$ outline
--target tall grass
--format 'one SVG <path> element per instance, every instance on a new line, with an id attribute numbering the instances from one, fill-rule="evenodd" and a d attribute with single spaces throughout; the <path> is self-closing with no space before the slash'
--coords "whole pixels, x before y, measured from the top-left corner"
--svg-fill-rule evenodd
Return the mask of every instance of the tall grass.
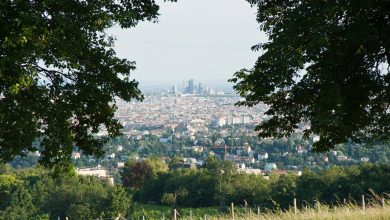
<path id="1" fill-rule="evenodd" d="M 333 206 L 318 203 L 313 207 L 306 207 L 297 211 L 297 213 L 292 209 L 285 211 L 270 211 L 258 213 L 257 208 L 245 207 L 243 206 L 235 207 L 235 220 L 241 219 L 254 220 L 267 220 L 274 219 L 279 220 L 314 219 L 324 220 L 331 219 L 355 220 L 366 219 L 390 219 L 390 207 L 388 194 L 386 196 L 387 203 L 382 205 L 382 198 L 374 194 L 367 199 L 365 211 L 362 208 L 361 203 L 351 200 L 347 203 Z M 190 212 L 191 210 L 193 220 L 204 220 L 206 216 L 206 220 L 228 220 L 232 219 L 231 213 L 220 214 L 217 208 L 185 208 L 179 210 L 179 214 L 178 219 L 190 219 Z M 136 206 L 131 219 L 143 219 L 143 216 L 146 220 L 153 219 L 162 219 L 164 215 L 166 220 L 170 219 L 170 207 L 157 206 L 138 204 Z"/>
<path id="2" fill-rule="evenodd" d="M 131 219 L 136 220 L 142 220 L 144 216 L 145 220 L 154 219 L 163 219 L 163 215 L 165 218 L 165 220 L 169 220 L 171 212 L 171 208 L 167 206 L 163 206 L 143 204 L 134 204 Z M 220 214 L 218 208 L 212 207 L 205 208 L 183 208 L 178 210 L 178 219 L 189 219 L 191 213 L 194 219 L 203 219 L 206 214 L 208 220 L 210 216 L 211 217 L 218 217 L 222 218 L 226 216 Z"/>
<path id="3" fill-rule="evenodd" d="M 364 212 L 361 207 L 353 204 L 349 204 L 344 206 L 332 207 L 321 205 L 317 208 L 310 208 L 298 211 L 296 215 L 293 210 L 291 210 L 284 212 L 274 212 L 262 213 L 258 215 L 254 213 L 250 214 L 242 213 L 238 212 L 235 219 L 248 219 L 252 220 L 256 219 L 263 220 L 275 219 L 279 220 L 306 219 L 321 219 L 319 220 L 336 219 L 358 220 L 363 219 L 390 219 L 390 206 L 381 207 L 380 205 L 368 206 Z M 230 215 L 222 218 L 218 217 L 211 217 L 206 219 L 233 219 Z"/>

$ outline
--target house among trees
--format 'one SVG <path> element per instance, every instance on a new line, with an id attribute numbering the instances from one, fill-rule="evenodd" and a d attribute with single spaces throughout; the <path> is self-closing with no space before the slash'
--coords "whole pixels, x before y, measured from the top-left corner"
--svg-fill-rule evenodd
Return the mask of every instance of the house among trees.
<path id="1" fill-rule="evenodd" d="M 347 161 L 348 159 L 348 157 L 343 155 L 339 155 L 338 157 L 337 155 L 337 160 L 340 161 Z"/>
<path id="2" fill-rule="evenodd" d="M 71 157 L 71 158 L 75 160 L 76 159 L 80 159 L 81 155 L 81 153 L 77 152 L 72 152 Z"/>
<path id="3" fill-rule="evenodd" d="M 296 148 L 297 153 L 300 154 L 307 154 L 308 152 L 309 151 L 302 146 L 301 145 L 297 145 Z"/>
<path id="4" fill-rule="evenodd" d="M 263 153 L 259 153 L 258 156 L 258 160 L 264 160 L 268 159 L 269 156 L 267 152 Z"/>
<path id="5" fill-rule="evenodd" d="M 278 169 L 276 164 L 274 163 L 266 163 L 264 170 L 270 172 L 268 171 L 277 170 Z"/>

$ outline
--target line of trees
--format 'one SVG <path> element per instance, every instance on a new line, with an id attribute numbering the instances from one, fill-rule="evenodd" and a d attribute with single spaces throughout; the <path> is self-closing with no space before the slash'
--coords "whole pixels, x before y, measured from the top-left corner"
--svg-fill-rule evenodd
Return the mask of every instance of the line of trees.
<path id="1" fill-rule="evenodd" d="M 59 218 L 80 219 L 113 218 L 120 216 L 131 216 L 131 206 L 133 200 L 137 202 L 161 205 L 167 205 L 180 211 L 180 207 L 220 207 L 220 211 L 226 211 L 229 204 L 256 206 L 263 210 L 267 209 L 280 210 L 288 209 L 295 197 L 299 206 L 314 205 L 316 201 L 336 205 L 344 200 L 350 200 L 360 201 L 361 195 L 375 193 L 382 196 L 390 194 L 390 165 L 365 164 L 360 166 L 342 167 L 333 167 L 327 170 L 316 172 L 309 170 L 304 170 L 301 176 L 291 173 L 281 175 L 274 173 L 267 179 L 259 175 L 251 175 L 238 172 L 232 163 L 220 161 L 214 157 L 209 157 L 204 167 L 199 169 L 183 169 L 169 170 L 168 166 L 155 158 L 151 158 L 141 162 L 128 162 L 122 172 L 123 186 L 112 186 L 94 177 L 81 177 L 72 172 L 55 175 L 52 171 L 38 167 L 26 169 L 16 170 L 6 165 L 0 165 L 0 219 L 55 219 Z"/>
<path id="2" fill-rule="evenodd" d="M 314 205 L 317 200 L 327 204 L 334 205 L 344 201 L 359 201 L 362 194 L 370 194 L 374 192 L 380 195 L 390 193 L 390 166 L 369 164 L 347 167 L 335 167 L 322 171 L 316 172 L 306 169 L 300 177 L 296 173 L 281 174 L 271 174 L 268 179 L 258 175 L 253 175 L 237 172 L 232 163 L 226 162 L 221 162 L 214 158 L 209 157 L 204 168 L 198 169 L 179 169 L 171 171 L 160 172 L 156 175 L 151 175 L 143 180 L 143 185 L 136 188 L 128 185 L 135 192 L 134 200 L 145 203 L 169 205 L 173 207 L 191 207 L 220 206 L 223 211 L 232 202 L 236 204 L 258 206 L 262 209 L 288 209 L 294 197 L 298 199 L 298 206 Z"/>

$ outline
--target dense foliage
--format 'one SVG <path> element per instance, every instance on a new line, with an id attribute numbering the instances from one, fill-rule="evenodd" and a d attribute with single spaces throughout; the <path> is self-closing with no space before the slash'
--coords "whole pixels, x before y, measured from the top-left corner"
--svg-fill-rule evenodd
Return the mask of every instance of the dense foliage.
<path id="1" fill-rule="evenodd" d="M 135 161 L 131 160 L 125 163 L 123 168 L 121 168 L 120 173 L 122 185 L 125 187 L 129 187 L 135 189 L 141 189 L 144 185 L 146 180 L 150 178 L 154 177 L 159 173 L 168 171 L 168 166 L 162 161 L 157 157 L 149 157 L 148 159 L 141 161 Z"/>
<path id="2" fill-rule="evenodd" d="M 54 178 L 52 172 L 41 168 L 33 168 L 16 170 L 4 165 L 0 167 L 0 219 L 57 219 L 58 216 L 62 218 L 77 219 L 114 218 L 121 216 L 132 217 L 144 215 L 135 209 L 137 205 L 132 202 L 132 198 L 137 202 L 160 205 L 169 205 L 180 210 L 185 207 L 210 207 L 210 213 L 216 213 L 218 209 L 226 212 L 231 201 L 238 207 L 258 207 L 262 210 L 266 209 L 277 210 L 290 208 L 293 198 L 297 198 L 298 206 L 314 205 L 317 200 L 323 203 L 335 205 L 342 203 L 345 198 L 347 202 L 355 200 L 359 202 L 362 194 L 366 194 L 367 201 L 377 198 L 372 193 L 382 196 L 390 193 L 390 165 L 374 165 L 370 164 L 348 167 L 335 167 L 317 173 L 306 169 L 300 177 L 294 173 L 284 174 L 272 173 L 267 180 L 262 176 L 237 172 L 231 163 L 223 163 L 214 157 L 209 157 L 206 166 L 200 169 L 180 169 L 168 171 L 165 166 L 161 166 L 157 169 L 152 168 L 151 175 L 145 178 L 142 186 L 131 187 L 127 190 L 119 186 L 113 187 L 94 177 L 83 177 L 72 174 L 61 174 Z M 150 167 L 155 167 L 153 159 L 147 161 Z M 134 197 L 128 191 L 135 193 Z M 168 218 L 169 213 L 165 212 Z"/>
<path id="3" fill-rule="evenodd" d="M 105 139 L 93 137 L 101 125 L 106 128 L 110 136 L 117 136 L 122 126 L 113 117 L 116 109 L 115 98 L 127 100 L 143 98 L 138 87 L 138 83 L 130 78 L 129 74 L 135 67 L 135 63 L 117 57 L 113 48 L 114 38 L 105 33 L 106 29 L 116 25 L 126 28 L 134 27 L 139 21 L 156 19 L 159 8 L 155 1 L 145 0 L 118 1 L 106 0 L 70 1 L 66 0 L 22 1 L 7 0 L 0 3 L 0 161 L 8 161 L 18 155 L 25 155 L 31 151 L 40 151 L 42 155 L 40 162 L 46 165 L 59 164 L 67 161 L 75 145 L 86 154 L 101 155 L 103 152 L 102 147 Z M 38 141 L 39 145 L 33 145 L 33 141 Z"/>
<path id="4" fill-rule="evenodd" d="M 222 210 L 226 210 L 232 201 L 237 205 L 249 205 L 253 207 L 259 206 L 262 209 L 286 209 L 290 207 L 294 198 L 297 198 L 298 206 L 313 205 L 318 201 L 327 204 L 331 204 L 335 205 L 344 201 L 360 201 L 361 195 L 365 194 L 368 198 L 375 197 L 373 193 L 383 196 L 390 193 L 390 167 L 387 165 L 376 165 L 368 164 L 359 166 L 345 167 L 333 167 L 327 170 L 316 172 L 309 170 L 305 170 L 300 177 L 295 173 L 282 174 L 272 173 L 267 180 L 262 175 L 252 175 L 238 172 L 228 163 L 217 162 L 213 164 L 209 163 L 203 168 L 198 170 L 190 169 L 180 169 L 167 172 L 163 172 L 156 176 L 147 179 L 143 188 L 136 192 L 134 199 L 143 203 L 164 204 L 164 199 L 168 194 L 172 194 L 179 190 L 184 190 L 187 192 L 182 196 L 178 196 L 176 205 L 183 207 L 204 207 L 219 206 Z"/>
<path id="5" fill-rule="evenodd" d="M 336 144 L 348 142 L 369 142 L 388 141 L 390 116 L 389 112 L 390 88 L 390 2 L 385 0 L 343 1 L 298 1 L 247 0 L 258 7 L 257 19 L 262 29 L 269 36 L 269 42 L 257 45 L 253 49 L 263 51 L 253 69 L 239 71 L 231 81 L 236 82 L 235 88 L 245 100 L 237 104 L 251 106 L 263 102 L 271 107 L 265 114 L 272 116 L 270 120 L 264 122 L 257 127 L 261 137 L 278 137 L 291 135 L 301 122 L 308 122 L 312 125 L 304 131 L 306 138 L 313 134 L 320 134 L 320 140 L 314 144 L 314 150 L 323 151 L 333 148 Z"/>
<path id="6" fill-rule="evenodd" d="M 62 174 L 56 178 L 52 178 L 53 172 L 38 168 L 32 168 L 21 170 L 14 170 L 5 165 L 1 166 L 0 183 L 0 219 L 9 219 L 13 220 L 28 219 L 53 219 L 69 217 L 71 219 L 115 218 L 119 216 L 128 216 L 130 211 L 131 199 L 130 195 L 121 187 L 111 187 L 95 177 L 83 177 L 72 174 Z"/>

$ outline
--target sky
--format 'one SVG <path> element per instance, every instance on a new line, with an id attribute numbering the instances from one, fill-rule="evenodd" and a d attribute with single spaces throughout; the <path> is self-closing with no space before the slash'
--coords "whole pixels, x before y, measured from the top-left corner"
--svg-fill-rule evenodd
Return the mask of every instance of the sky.
<path id="1" fill-rule="evenodd" d="M 171 83 L 191 79 L 198 81 L 225 82 L 232 77 L 235 72 L 243 68 L 252 68 L 260 52 L 251 52 L 250 47 L 260 42 L 266 42 L 266 37 L 259 29 L 259 25 L 256 21 L 256 8 L 252 8 L 245 0 L 180 0 L 175 3 L 156 0 L 160 7 L 159 23 L 143 22 L 134 28 L 122 30 L 118 27 L 111 28 L 108 32 L 116 37 L 115 49 L 119 57 L 128 59 L 136 62 L 137 70 L 131 75 L 142 84 L 146 82 Z"/>

